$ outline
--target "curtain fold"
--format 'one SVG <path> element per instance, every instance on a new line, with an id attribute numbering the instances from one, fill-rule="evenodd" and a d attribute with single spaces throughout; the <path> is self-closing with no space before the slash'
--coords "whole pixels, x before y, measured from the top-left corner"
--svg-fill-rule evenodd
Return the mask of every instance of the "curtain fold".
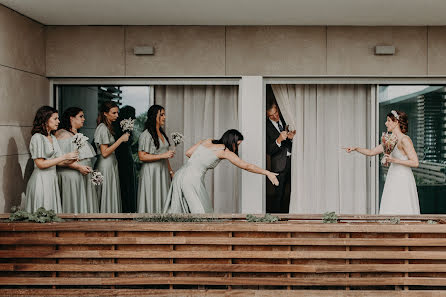
<path id="1" fill-rule="evenodd" d="M 155 103 L 164 107 L 166 112 L 166 132 L 169 137 L 172 132 L 181 132 L 184 136 L 184 144 L 179 145 L 176 149 L 176 154 L 174 158 L 170 159 L 171 165 L 175 172 L 188 160 L 184 153 L 187 149 L 200 140 L 210 138 L 219 139 L 227 129 L 238 129 L 238 86 L 218 86 L 214 85 L 198 86 L 167 85 L 155 87 Z M 206 188 L 212 200 L 215 213 L 239 213 L 239 186 L 240 170 L 228 161 L 224 160 L 213 170 L 207 172 L 205 179 Z"/>
<path id="2" fill-rule="evenodd" d="M 369 202 L 367 192 L 367 173 L 369 169 L 366 157 L 358 154 L 347 154 L 340 147 L 357 145 L 363 147 L 367 147 L 367 122 L 368 104 L 371 94 L 369 85 L 271 85 L 280 109 L 285 120 L 296 128 L 296 134 L 293 141 L 292 156 L 292 179 L 290 203 L 290 213 L 322 213 L 328 211 L 334 211 L 340 213 L 362 214 L 367 213 Z"/>

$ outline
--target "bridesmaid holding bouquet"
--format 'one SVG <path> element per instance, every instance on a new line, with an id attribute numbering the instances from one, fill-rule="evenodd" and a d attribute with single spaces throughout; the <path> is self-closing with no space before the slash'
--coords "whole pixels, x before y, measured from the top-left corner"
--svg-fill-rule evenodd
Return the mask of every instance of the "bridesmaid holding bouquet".
<path id="1" fill-rule="evenodd" d="M 120 144 L 129 141 L 129 133 L 125 133 L 115 141 L 112 125 L 112 122 L 117 121 L 119 108 L 116 103 L 112 101 L 106 101 L 101 106 L 97 121 L 98 126 L 95 131 L 94 137 L 94 141 L 96 145 L 99 156 L 94 168 L 102 173 L 104 179 L 102 185 L 98 187 L 98 196 L 100 200 L 100 213 L 118 213 L 122 211 L 120 188 L 120 184 L 117 159 L 116 160 L 115 151 Z"/>
<path id="2" fill-rule="evenodd" d="M 56 138 L 52 133 L 57 130 L 59 123 L 58 111 L 54 108 L 49 106 L 43 106 L 39 108 L 33 121 L 32 136 L 30 143 L 30 149 L 31 157 L 34 161 L 34 170 L 27 184 L 25 209 L 29 212 L 33 212 L 42 207 L 48 210 L 52 209 L 57 213 L 61 213 L 62 209 L 56 169 L 56 165 L 65 165 L 73 162 L 79 157 L 77 152 L 62 153 Z"/>
<path id="3" fill-rule="evenodd" d="M 152 105 L 147 112 L 147 119 L 145 125 L 145 129 L 141 134 L 139 140 L 138 155 L 143 164 L 141 168 L 138 189 L 138 213 L 162 213 L 169 190 L 171 179 L 174 174 L 168 159 L 174 157 L 174 151 L 169 150 L 170 141 L 163 129 L 166 118 L 164 107 L 157 105 Z"/>
<path id="4" fill-rule="evenodd" d="M 59 179 L 59 185 L 61 193 L 62 207 L 64 213 L 98 213 L 98 202 L 96 190 L 93 184 L 90 182 L 92 169 L 92 164 L 91 160 L 96 154 L 93 148 L 88 142 L 88 138 L 77 132 L 84 124 L 85 119 L 83 109 L 76 107 L 71 107 L 63 112 L 59 129 L 56 133 L 56 137 L 63 153 L 71 151 L 79 151 L 79 161 L 72 163 L 65 167 L 59 166 L 57 170 Z"/>

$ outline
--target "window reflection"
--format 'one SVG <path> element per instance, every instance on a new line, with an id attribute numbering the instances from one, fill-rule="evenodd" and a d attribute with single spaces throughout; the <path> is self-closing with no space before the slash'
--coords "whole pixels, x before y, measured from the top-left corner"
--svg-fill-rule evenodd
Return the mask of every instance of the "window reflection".
<path id="1" fill-rule="evenodd" d="M 415 177 L 420 204 L 421 213 L 429 213 L 433 214 L 446 213 L 446 175 L 446 86 L 404 86 L 390 85 L 388 86 L 380 86 L 379 93 L 379 126 L 380 132 L 386 131 L 385 123 L 386 119 L 386 114 L 393 110 L 400 110 L 406 112 L 409 118 L 409 128 L 408 135 L 412 140 L 419 159 L 419 167 L 412 169 Z M 388 168 L 380 166 L 379 172 L 380 180 L 380 198 L 381 196 L 385 178 Z"/>

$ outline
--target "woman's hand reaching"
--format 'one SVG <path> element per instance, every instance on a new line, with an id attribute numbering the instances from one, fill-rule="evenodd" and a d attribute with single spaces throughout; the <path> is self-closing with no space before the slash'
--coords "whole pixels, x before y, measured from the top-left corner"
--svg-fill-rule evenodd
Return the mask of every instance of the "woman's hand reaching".
<path id="1" fill-rule="evenodd" d="M 268 173 L 266 174 L 268 178 L 271 182 L 273 185 L 278 186 L 279 184 L 279 182 L 277 178 L 278 173 L 275 173 L 268 171 Z"/>
<path id="2" fill-rule="evenodd" d="M 350 153 L 357 150 L 357 147 L 342 147 L 342 149 L 346 151 L 348 153 Z"/>

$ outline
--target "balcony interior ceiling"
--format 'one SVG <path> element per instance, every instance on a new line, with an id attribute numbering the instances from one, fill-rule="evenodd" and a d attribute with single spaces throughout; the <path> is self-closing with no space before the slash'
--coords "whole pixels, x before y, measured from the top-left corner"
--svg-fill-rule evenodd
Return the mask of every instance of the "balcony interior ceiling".
<path id="1" fill-rule="evenodd" d="M 433 26 L 446 25 L 446 0 L 440 0 L 340 0 L 125 0 L 0 0 L 0 3 L 45 25 L 301 25 L 305 26 L 318 25 L 383 26 Z"/>

